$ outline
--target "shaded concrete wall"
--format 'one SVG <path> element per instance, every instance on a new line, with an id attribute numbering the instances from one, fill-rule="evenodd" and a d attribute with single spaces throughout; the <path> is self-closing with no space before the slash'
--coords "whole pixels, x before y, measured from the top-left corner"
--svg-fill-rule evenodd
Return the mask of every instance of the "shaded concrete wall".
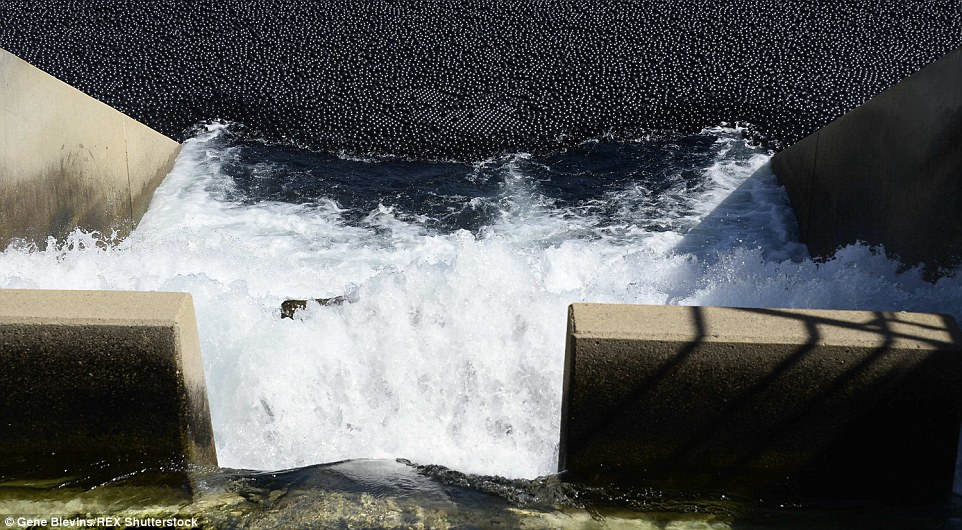
<path id="1" fill-rule="evenodd" d="M 962 333 L 952 317 L 930 314 L 698 307 L 577 304 L 570 306 L 565 367 L 559 466 L 572 480 L 598 484 L 617 483 L 685 493 L 760 495 L 806 495 L 822 498 L 885 498 L 936 497 L 952 491 L 962 409 Z"/>
<path id="2" fill-rule="evenodd" d="M 39 70 L 5 51 L 0 50 L 0 249 L 14 237 L 43 242 L 49 236 L 62 237 L 77 227 L 109 233 L 114 230 L 125 236 L 145 213 L 154 189 L 169 171 L 180 148 L 178 143 Z"/>
<path id="3" fill-rule="evenodd" d="M 177 471 L 189 463 L 217 465 L 194 311 L 189 293 L 78 291 L 0 290 L 0 440 L 0 477 L 13 478 L 96 476 L 106 480 L 147 469 Z"/>
<path id="4" fill-rule="evenodd" d="M 952 52 L 774 157 L 772 161 L 773 169 L 787 189 L 797 217 L 802 239 L 815 256 L 829 256 L 839 247 L 859 240 L 875 245 L 884 245 L 889 255 L 897 255 L 906 264 L 926 263 L 930 271 L 959 264 L 962 253 L 962 51 L 961 47 Z"/>

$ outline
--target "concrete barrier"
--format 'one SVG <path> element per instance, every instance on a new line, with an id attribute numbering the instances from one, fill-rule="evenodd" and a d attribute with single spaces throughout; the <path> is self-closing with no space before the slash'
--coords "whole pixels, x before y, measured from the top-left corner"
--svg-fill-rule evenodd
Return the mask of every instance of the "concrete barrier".
<path id="1" fill-rule="evenodd" d="M 146 469 L 183 470 L 187 464 L 217 465 L 193 306 L 189 293 L 0 290 L 0 411 L 0 476 L 6 478 L 77 477 L 104 476 L 107 480 Z"/>
<path id="2" fill-rule="evenodd" d="M 77 227 L 109 234 L 116 229 L 121 236 L 128 234 L 145 212 L 154 190 L 169 171 L 180 148 L 178 143 L 43 72 L 5 51 L 0 50 L 0 249 L 13 239 L 25 239 L 43 243 L 48 236 L 62 237 Z"/>
<path id="3" fill-rule="evenodd" d="M 823 498 L 932 498 L 952 490 L 962 411 L 962 332 L 951 317 L 931 314 L 664 306 L 634 306 L 577 304 L 570 307 L 565 368 L 559 466 L 574 481 L 603 484 L 612 482 L 675 491 L 745 495 L 799 495 Z"/>
<path id="4" fill-rule="evenodd" d="M 830 256 L 840 246 L 860 241 L 884 246 L 887 252 L 909 265 L 925 263 L 929 274 L 934 276 L 940 268 L 959 265 L 962 254 L 962 225 L 959 221 L 962 210 L 962 89 L 962 51 L 961 47 L 775 156 L 772 161 L 773 169 L 787 189 L 798 220 L 801 238 L 815 256 Z"/>

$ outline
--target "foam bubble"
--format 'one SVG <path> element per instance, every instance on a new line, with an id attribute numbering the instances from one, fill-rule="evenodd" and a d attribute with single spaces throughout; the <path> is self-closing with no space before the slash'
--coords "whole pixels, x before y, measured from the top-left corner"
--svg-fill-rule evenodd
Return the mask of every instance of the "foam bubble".
<path id="1" fill-rule="evenodd" d="M 631 182 L 594 204 L 560 207 L 545 198 L 525 174 L 525 157 L 508 159 L 496 219 L 477 232 L 428 230 L 408 213 L 383 204 L 359 222 L 346 222 L 343 208 L 330 199 L 304 204 L 242 201 L 222 166 L 237 153 L 219 140 L 223 130 L 216 126 L 187 142 L 172 173 L 157 191 L 151 208 L 134 234 L 114 247 L 99 244 L 96 235 L 79 232 L 45 250 L 14 245 L 0 255 L 0 287 L 12 288 L 173 290 L 192 292 L 197 312 L 218 452 L 223 466 L 272 470 L 357 457 L 401 457 L 475 473 L 529 478 L 553 472 L 556 468 L 567 303 L 582 301 L 632 303 L 939 311 L 962 317 L 962 281 L 957 277 L 926 284 L 918 270 L 903 271 L 882 252 L 859 245 L 846 247 L 825 263 L 814 263 L 795 240 L 786 199 L 767 166 L 767 156 L 744 145 L 734 130 L 706 131 L 718 138 L 695 186 L 680 180 L 661 193 L 652 193 Z M 278 307 L 283 299 L 345 295 L 354 301 L 338 306 L 311 305 L 294 320 L 280 320 Z"/>

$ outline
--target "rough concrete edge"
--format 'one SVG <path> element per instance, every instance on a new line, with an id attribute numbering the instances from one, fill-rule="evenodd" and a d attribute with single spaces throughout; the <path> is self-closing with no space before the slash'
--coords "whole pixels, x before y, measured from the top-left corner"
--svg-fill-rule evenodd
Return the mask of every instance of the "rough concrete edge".
<path id="1" fill-rule="evenodd" d="M 707 317 L 725 320 L 732 318 L 754 319 L 760 321 L 781 319 L 786 317 L 763 314 L 783 312 L 787 315 L 797 315 L 797 319 L 820 325 L 845 325 L 853 327 L 870 326 L 872 321 L 880 316 L 909 326 L 922 325 L 924 320 L 937 320 L 946 336 L 942 338 L 916 337 L 897 337 L 891 342 L 891 346 L 908 347 L 921 347 L 934 341 L 941 343 L 944 348 L 962 350 L 962 329 L 952 316 L 944 313 L 930 313 L 895 311 L 835 310 L 780 308 L 755 308 L 712 306 L 689 306 L 630 304 L 577 303 L 569 305 L 568 322 L 568 336 L 572 338 L 609 338 L 616 334 L 618 338 L 657 341 L 697 340 L 704 342 L 790 344 L 797 344 L 784 328 L 761 328 L 765 333 L 753 333 L 745 331 L 741 323 L 727 330 L 724 337 L 714 334 L 697 335 L 685 330 L 662 329 L 655 331 L 637 331 L 627 326 L 599 331 L 579 328 L 576 316 L 579 310 L 593 312 L 608 311 L 621 314 L 622 318 L 634 319 L 643 316 L 644 311 L 672 311 L 676 308 L 707 312 Z M 864 345 L 863 339 L 849 335 L 819 336 L 812 344 L 828 346 Z"/>
<path id="2" fill-rule="evenodd" d="M 200 465 L 217 466 L 218 462 L 212 425 L 202 356 L 200 348 L 200 343 L 192 297 L 189 293 L 183 293 L 182 304 L 177 314 L 174 332 L 179 350 L 177 361 L 183 376 L 182 380 L 188 400 L 182 413 L 186 419 L 186 435 L 192 463 Z M 207 445 L 199 444 L 197 440 L 210 440 Z"/>
<path id="3" fill-rule="evenodd" d="M 575 327 L 575 304 L 569 304 L 567 311 L 567 326 L 565 342 L 565 350 L 563 370 L 563 376 L 560 430 L 559 435 L 557 472 L 564 472 L 567 467 L 568 439 L 569 435 L 568 429 L 570 410 L 570 398 L 575 378 L 575 343 L 576 338 Z"/>
<path id="4" fill-rule="evenodd" d="M 127 164 L 128 184 L 128 191 L 130 199 L 130 230 L 136 227 L 139 222 L 147 212 L 154 193 L 162 182 L 171 171 L 183 145 L 165 136 L 170 142 L 169 148 L 170 152 L 166 159 L 159 163 L 155 172 L 145 175 L 146 179 L 141 182 L 134 182 L 131 178 L 131 166 L 137 164 L 139 160 L 132 160 L 131 151 L 131 141 L 129 131 L 138 129 L 150 131 L 162 136 L 162 134 L 124 114 L 123 120 L 125 143 L 125 155 Z"/>
<path id="5" fill-rule="evenodd" d="M 17 289 L 0 289 L 0 299 L 7 296 L 8 302 L 0 301 L 0 317 L 9 322 L 27 324 L 64 323 L 70 325 L 111 325 L 124 326 L 136 321 L 137 325 L 169 325 L 169 315 L 176 313 L 181 304 L 181 299 L 189 293 L 158 291 L 78 290 Z M 146 308 L 152 313 L 169 312 L 161 316 L 156 315 L 133 317 L 125 308 L 125 304 L 118 304 L 116 300 L 106 300 L 113 297 L 123 297 L 128 299 L 126 303 Z M 50 303 L 37 306 L 10 308 L 9 297 L 21 297 L 20 304 L 37 297 L 44 297 Z M 81 313 L 65 310 L 64 303 L 77 303 L 77 298 L 83 302 L 84 311 Z M 88 312 L 96 312 L 98 317 L 87 316 Z"/>

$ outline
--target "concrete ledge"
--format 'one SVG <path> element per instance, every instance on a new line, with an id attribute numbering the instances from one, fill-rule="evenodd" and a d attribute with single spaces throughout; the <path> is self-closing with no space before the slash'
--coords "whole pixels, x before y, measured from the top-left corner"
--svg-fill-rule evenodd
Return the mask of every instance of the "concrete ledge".
<path id="1" fill-rule="evenodd" d="M 814 256 L 830 256 L 841 246 L 861 241 L 874 245 L 884 245 L 889 256 L 898 256 L 907 266 L 925 262 L 929 276 L 936 276 L 940 268 L 958 266 L 962 261 L 962 224 L 959 219 L 962 208 L 962 89 L 962 48 L 959 48 L 773 157 L 771 166 L 787 190 L 798 220 L 801 238 Z"/>
<path id="2" fill-rule="evenodd" d="M 573 480 L 594 483 L 620 483 L 675 491 L 753 495 L 797 495 L 834 498 L 936 497 L 952 490 L 962 408 L 962 332 L 951 317 L 931 314 L 698 307 L 575 304 L 569 310 L 559 466 Z"/>
<path id="3" fill-rule="evenodd" d="M 5 51 L 0 50 L 0 249 L 16 238 L 43 243 L 49 235 L 61 238 L 77 227 L 109 234 L 116 229 L 121 236 L 128 234 L 145 212 L 154 190 L 169 172 L 180 148 L 178 143 L 43 72 Z"/>
<path id="4" fill-rule="evenodd" d="M 0 387 L 0 475 L 5 479 L 102 475 L 111 478 L 146 469 L 183 470 L 188 463 L 217 465 L 193 306 L 189 293 L 0 290 Z"/>

